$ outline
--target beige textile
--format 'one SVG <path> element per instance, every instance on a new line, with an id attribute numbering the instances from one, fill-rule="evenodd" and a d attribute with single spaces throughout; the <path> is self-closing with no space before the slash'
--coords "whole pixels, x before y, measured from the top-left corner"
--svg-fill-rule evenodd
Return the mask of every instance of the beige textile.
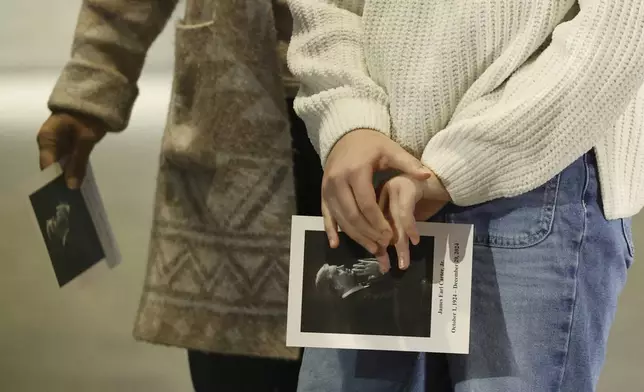
<path id="1" fill-rule="evenodd" d="M 290 218 L 295 209 L 290 138 L 283 86 L 289 87 L 288 77 L 280 78 L 284 58 L 280 59 L 274 17 L 289 20 L 272 0 L 187 0 L 184 19 L 176 25 L 176 59 L 172 98 L 163 140 L 147 274 L 134 330 L 135 338 L 149 342 L 216 352 L 283 358 L 296 358 L 299 350 L 285 347 Z M 137 93 L 136 85 L 148 48 L 165 25 L 176 5 L 176 0 L 139 1 L 127 0 L 84 0 L 75 36 L 72 58 L 63 71 L 49 101 L 51 110 L 78 111 L 102 118 L 114 132 L 125 128 Z"/>

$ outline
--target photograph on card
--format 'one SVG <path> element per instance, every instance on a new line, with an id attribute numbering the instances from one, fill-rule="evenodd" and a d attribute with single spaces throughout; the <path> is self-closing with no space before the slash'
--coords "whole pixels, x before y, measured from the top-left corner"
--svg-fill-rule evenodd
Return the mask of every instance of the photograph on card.
<path id="1" fill-rule="evenodd" d="M 316 333 L 431 337 L 432 284 L 434 237 L 424 236 L 417 246 L 410 246 L 410 266 L 404 270 L 399 269 L 396 262 L 397 257 L 393 246 L 388 250 L 392 269 L 383 273 L 376 258 L 344 233 L 340 233 L 340 246 L 334 249 L 328 247 L 326 232 L 309 230 L 305 232 L 303 273 L 301 331 Z"/>
<path id="2" fill-rule="evenodd" d="M 86 202 L 80 189 L 68 189 L 62 174 L 29 195 L 29 199 L 52 264 L 59 286 L 63 286 L 105 258 L 105 253 Z"/>
<path id="3" fill-rule="evenodd" d="M 410 243 L 410 265 L 404 270 L 398 268 L 395 247 L 389 247 L 388 252 L 391 263 L 390 270 L 381 270 L 376 258 L 341 231 L 339 247 L 330 248 L 322 217 L 293 216 L 292 222 L 286 345 L 290 347 L 305 347 L 465 354 L 469 352 L 473 239 L 473 225 L 436 222 L 416 222 L 421 242 L 415 246 Z"/>

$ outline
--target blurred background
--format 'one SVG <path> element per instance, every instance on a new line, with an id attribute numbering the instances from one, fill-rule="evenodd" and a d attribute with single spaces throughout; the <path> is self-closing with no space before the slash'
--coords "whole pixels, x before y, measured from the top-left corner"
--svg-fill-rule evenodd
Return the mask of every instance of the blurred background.
<path id="1" fill-rule="evenodd" d="M 38 157 L 35 140 L 37 130 L 48 114 L 46 101 L 60 70 L 68 56 L 80 0 L 1 0 L 0 5 L 0 192 L 0 391 L 14 392 L 191 391 L 186 355 L 183 350 L 134 342 L 131 333 L 143 281 L 152 215 L 152 205 L 160 144 L 169 99 L 173 61 L 173 30 L 170 24 L 151 49 L 139 87 L 141 92 L 129 127 L 124 133 L 107 137 L 92 154 L 92 162 L 105 205 L 123 255 L 123 263 L 113 271 L 96 270 L 61 290 L 56 287 L 54 276 L 39 233 L 30 219 L 24 183 L 38 171 Z M 631 271 L 610 339 L 607 362 L 600 381 L 600 392 L 644 390 L 644 335 L 640 332 L 644 325 L 644 311 L 640 305 L 644 294 L 644 268 L 637 260 Z M 644 215 L 634 218 L 635 246 L 644 248 Z M 184 8 L 180 3 L 175 19 Z"/>
<path id="2" fill-rule="evenodd" d="M 0 391 L 7 392 L 142 392 L 168 392 L 191 391 L 186 351 L 134 342 L 131 333 L 143 282 L 152 215 L 152 206 L 160 143 L 169 102 L 173 61 L 173 21 L 150 51 L 140 86 L 141 91 L 128 129 L 124 133 L 106 137 L 92 155 L 92 162 L 107 212 L 123 255 L 123 263 L 113 271 L 95 270 L 61 290 L 56 287 L 54 276 L 39 233 L 30 219 L 24 182 L 38 171 L 38 156 L 35 141 L 36 132 L 48 114 L 46 101 L 61 68 L 67 58 L 81 0 L 0 0 L 0 176 L 0 336 Z"/>

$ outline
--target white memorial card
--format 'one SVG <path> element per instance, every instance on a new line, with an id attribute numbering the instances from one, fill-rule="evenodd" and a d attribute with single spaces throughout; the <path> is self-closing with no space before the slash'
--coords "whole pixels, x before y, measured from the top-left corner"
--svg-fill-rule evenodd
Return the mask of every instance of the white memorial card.
<path id="1" fill-rule="evenodd" d="M 57 163 L 40 172 L 26 184 L 33 220 L 42 235 L 43 241 L 48 253 L 59 287 L 64 286 L 99 263 L 103 261 L 112 269 L 121 262 L 121 257 L 90 165 L 88 164 L 86 176 L 80 188 L 73 190 L 67 187 L 61 165 Z"/>
<path id="2" fill-rule="evenodd" d="M 469 348 L 472 268 L 473 225 L 419 222 L 417 226 L 422 239 L 417 246 L 410 245 L 410 266 L 404 272 L 393 265 L 389 272 L 382 274 L 374 257 L 343 233 L 340 233 L 340 247 L 330 249 L 321 217 L 293 216 L 292 228 L 288 307 L 287 346 L 468 354 Z M 395 261 L 395 251 L 390 247 L 390 258 Z"/>

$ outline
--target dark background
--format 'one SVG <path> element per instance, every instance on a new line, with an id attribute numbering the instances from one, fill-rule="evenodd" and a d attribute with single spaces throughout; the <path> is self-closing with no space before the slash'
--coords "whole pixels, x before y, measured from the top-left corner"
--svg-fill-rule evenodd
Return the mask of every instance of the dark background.
<path id="1" fill-rule="evenodd" d="M 422 237 L 419 246 L 410 246 L 412 265 L 407 271 L 402 271 L 395 265 L 396 255 L 394 248 L 389 247 L 389 254 L 392 261 L 392 269 L 378 286 L 376 293 L 371 287 L 344 298 L 324 296 L 315 286 L 315 277 L 320 267 L 325 263 L 350 267 L 360 258 L 369 258 L 374 256 L 343 233 L 340 233 L 340 246 L 336 249 L 331 249 L 328 245 L 326 233 L 322 231 L 305 231 L 303 280 L 302 317 L 301 328 L 303 332 L 409 336 L 430 337 L 431 320 L 431 288 L 433 265 L 434 237 Z"/>
<path id="2" fill-rule="evenodd" d="M 104 258 L 105 255 L 85 202 L 80 190 L 70 190 L 66 185 L 62 175 L 29 196 L 34 211 L 53 266 L 56 277 L 60 286 L 64 285 Z M 70 206 L 69 225 L 69 231 L 67 239 L 67 244 L 64 248 L 51 243 L 47 238 L 46 229 L 46 220 L 56 215 L 56 206 L 61 202 L 67 202 Z"/>

